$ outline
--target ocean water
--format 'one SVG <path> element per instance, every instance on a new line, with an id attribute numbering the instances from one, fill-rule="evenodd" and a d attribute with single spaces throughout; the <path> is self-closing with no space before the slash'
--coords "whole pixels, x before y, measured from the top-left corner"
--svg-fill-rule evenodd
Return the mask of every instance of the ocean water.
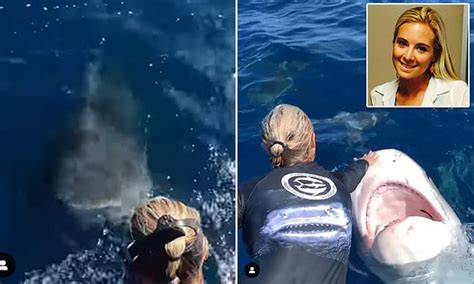
<path id="1" fill-rule="evenodd" d="M 238 131 L 238 179 L 240 183 L 270 170 L 268 158 L 261 146 L 261 120 L 276 104 L 287 103 L 300 106 L 312 119 L 317 137 L 316 161 L 327 169 L 334 169 L 351 163 L 354 158 L 361 157 L 366 151 L 388 148 L 400 149 L 418 162 L 433 180 L 466 227 L 470 228 L 474 219 L 474 189 L 473 184 L 474 142 L 473 109 L 369 109 L 365 108 L 366 86 L 365 36 L 366 28 L 366 1 L 270 1 L 248 0 L 239 2 L 238 45 L 239 66 Z M 369 274 L 364 275 L 351 270 L 348 276 L 348 283 L 377 283 L 377 278 Z M 239 235 L 238 258 L 238 273 L 243 278 L 243 267 L 250 259 Z M 365 274 L 364 267 L 356 259 L 355 263 Z M 467 270 L 473 271 L 472 264 L 467 264 Z M 472 257 L 464 262 L 472 263 Z M 473 19 L 471 6 L 471 24 Z"/>
<path id="2" fill-rule="evenodd" d="M 11 253 L 16 258 L 16 273 L 1 283 L 121 283 L 126 279 L 122 249 L 129 240 L 127 220 L 134 205 L 150 196 L 162 195 L 178 199 L 200 210 L 204 231 L 210 242 L 210 257 L 205 269 L 206 283 L 230 283 L 234 277 L 234 177 L 235 173 L 234 128 L 234 30 L 235 8 L 233 3 L 211 0 L 161 1 L 68 1 L 46 0 L 42 1 L 0 1 L 0 138 L 0 225 L 0 251 Z"/>

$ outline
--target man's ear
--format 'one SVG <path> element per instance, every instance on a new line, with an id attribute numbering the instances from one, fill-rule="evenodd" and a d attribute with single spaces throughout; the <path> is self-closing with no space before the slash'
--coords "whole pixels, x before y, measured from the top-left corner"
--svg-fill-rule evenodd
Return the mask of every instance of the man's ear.
<path id="1" fill-rule="evenodd" d="M 311 147 L 314 148 L 315 148 L 316 144 L 315 140 L 316 138 L 315 139 L 315 134 L 313 131 L 311 138 Z"/>

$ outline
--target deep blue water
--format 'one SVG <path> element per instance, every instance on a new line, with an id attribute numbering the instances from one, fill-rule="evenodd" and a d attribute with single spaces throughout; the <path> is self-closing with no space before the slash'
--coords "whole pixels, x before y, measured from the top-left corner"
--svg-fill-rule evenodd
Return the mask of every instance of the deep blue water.
<path id="1" fill-rule="evenodd" d="M 75 197 L 83 195 L 81 201 L 58 197 L 68 193 L 68 189 L 56 187 L 59 172 L 69 174 L 60 166 L 76 141 L 72 135 L 81 125 L 80 118 L 84 116 L 88 98 L 96 93 L 90 89 L 94 82 L 103 87 L 97 93 L 108 93 L 121 110 L 111 114 L 113 129 L 127 128 L 123 136 L 138 148 L 125 158 L 145 167 L 153 187 L 144 189 L 155 195 L 164 195 L 179 199 L 199 209 L 203 220 L 203 227 L 212 247 L 205 275 L 208 283 L 221 283 L 233 278 L 234 236 L 234 34 L 234 2 L 207 0 L 185 1 L 46 1 L 0 1 L 0 138 L 0 224 L 0 251 L 7 251 L 16 258 L 17 270 L 9 280 L 13 283 L 26 280 L 30 283 L 49 280 L 55 283 L 67 283 L 84 279 L 99 283 L 116 283 L 123 280 L 124 274 L 120 249 L 129 240 L 127 227 L 113 222 L 114 213 L 72 209 L 71 202 L 76 201 L 85 206 L 90 205 L 87 194 L 96 194 L 89 188 L 76 188 Z M 104 192 L 101 201 L 118 200 L 125 197 L 116 192 Z M 116 93 L 131 95 L 130 103 L 124 103 Z M 90 66 L 98 66 L 103 76 L 94 75 Z M 101 167 L 115 167 L 105 161 Z M 122 178 L 125 182 L 129 177 L 125 173 Z M 99 131 L 99 141 L 103 134 Z"/>
<path id="2" fill-rule="evenodd" d="M 474 156 L 474 128 L 471 122 L 474 118 L 473 109 L 369 109 L 365 108 L 366 88 L 365 34 L 366 1 L 270 1 L 248 0 L 239 2 L 238 49 L 239 62 L 238 135 L 238 176 L 239 184 L 270 169 L 267 156 L 261 146 L 260 122 L 275 105 L 285 103 L 300 106 L 313 121 L 317 138 L 316 161 L 326 168 L 331 169 L 351 163 L 352 159 L 361 156 L 367 151 L 388 148 L 400 149 L 416 160 L 432 178 L 463 223 L 472 223 L 474 219 L 474 189 L 472 184 Z M 250 259 L 239 236 L 238 256 L 238 273 L 242 278 L 243 267 Z M 362 276 L 349 271 L 348 283 L 377 283 L 375 276 Z M 471 27 L 473 22 L 471 5 Z"/>

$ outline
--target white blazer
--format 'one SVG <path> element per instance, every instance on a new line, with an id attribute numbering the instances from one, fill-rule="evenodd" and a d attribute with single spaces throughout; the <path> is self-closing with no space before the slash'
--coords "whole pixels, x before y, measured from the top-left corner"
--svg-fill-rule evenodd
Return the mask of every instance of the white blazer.
<path id="1" fill-rule="evenodd" d="M 461 80 L 444 80 L 431 77 L 421 105 L 423 107 L 469 107 L 469 90 L 467 84 Z M 397 79 L 375 87 L 371 92 L 370 95 L 372 106 L 395 106 L 396 93 L 399 85 L 399 84 Z"/>

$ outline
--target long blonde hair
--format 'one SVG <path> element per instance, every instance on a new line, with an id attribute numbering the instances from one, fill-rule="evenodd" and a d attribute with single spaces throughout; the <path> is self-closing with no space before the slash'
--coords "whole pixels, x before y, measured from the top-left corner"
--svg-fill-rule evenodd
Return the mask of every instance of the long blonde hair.
<path id="1" fill-rule="evenodd" d="M 400 28 L 404 23 L 418 23 L 427 24 L 431 29 L 435 35 L 434 46 L 434 52 L 435 60 L 429 70 L 434 78 L 449 80 L 458 80 L 459 78 L 455 71 L 448 48 L 444 22 L 438 12 L 430 7 L 424 6 L 420 6 L 406 10 L 398 19 L 396 23 L 393 38 L 394 43 L 396 39 Z"/>
<path id="2" fill-rule="evenodd" d="M 312 123 L 306 114 L 298 107 L 286 104 L 282 104 L 275 107 L 265 118 L 262 123 L 262 138 L 263 146 L 270 156 L 271 165 L 275 168 L 294 165 L 302 162 L 314 160 L 315 154 L 315 148 L 311 146 L 311 140 L 314 133 Z"/>
<path id="3" fill-rule="evenodd" d="M 169 262 L 166 271 L 167 277 L 171 279 L 178 278 L 180 283 L 188 284 L 195 283 L 203 283 L 204 280 L 202 268 L 204 263 L 208 256 L 208 243 L 206 237 L 202 236 L 202 253 L 198 256 L 186 252 L 186 248 L 198 241 L 198 237 L 192 229 L 188 228 L 184 228 L 185 232 L 185 236 L 180 237 L 166 244 L 165 250 L 169 257 L 174 260 Z M 155 231 L 157 224 L 157 220 L 162 216 L 167 214 L 176 219 L 182 219 L 191 218 L 195 220 L 200 224 L 201 220 L 198 211 L 178 201 L 162 197 L 158 197 L 136 207 L 130 220 L 130 230 L 132 239 L 137 240 L 143 238 Z M 156 280 L 149 278 L 149 275 L 136 275 L 136 278 L 139 278 L 141 283 L 155 283 Z M 135 273 L 140 274 L 140 272 Z"/>

